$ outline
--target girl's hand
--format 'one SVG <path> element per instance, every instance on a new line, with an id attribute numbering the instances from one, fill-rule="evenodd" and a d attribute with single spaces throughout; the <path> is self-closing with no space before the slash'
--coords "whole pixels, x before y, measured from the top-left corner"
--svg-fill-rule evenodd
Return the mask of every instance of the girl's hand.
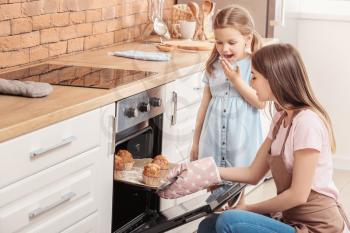
<path id="1" fill-rule="evenodd" d="M 191 149 L 190 156 L 190 161 L 193 161 L 198 160 L 198 145 L 194 144 L 193 144 Z"/>
<path id="2" fill-rule="evenodd" d="M 226 58 L 222 57 L 220 57 L 220 63 L 226 76 L 230 81 L 233 85 L 239 80 L 241 80 L 241 76 L 240 69 L 238 65 L 237 64 L 236 69 L 232 68 L 231 64 L 229 62 Z"/>

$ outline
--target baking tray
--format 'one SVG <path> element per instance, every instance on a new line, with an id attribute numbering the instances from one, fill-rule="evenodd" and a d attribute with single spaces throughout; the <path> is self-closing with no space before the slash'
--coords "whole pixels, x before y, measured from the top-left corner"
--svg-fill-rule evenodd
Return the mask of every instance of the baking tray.
<path id="1" fill-rule="evenodd" d="M 147 185 L 143 183 L 143 177 L 142 175 L 144 167 L 146 164 L 152 162 L 153 159 L 149 158 L 145 158 L 147 159 L 134 159 L 134 164 L 132 169 L 130 170 L 118 171 L 119 176 L 118 174 L 117 176 L 117 171 L 114 170 L 114 180 L 120 182 L 126 183 L 128 184 L 137 186 L 154 190 L 158 190 L 158 189 L 163 187 L 169 183 L 167 179 L 166 178 L 162 178 L 158 186 Z M 169 169 L 170 169 L 176 166 L 178 164 L 170 163 L 169 164 Z"/>

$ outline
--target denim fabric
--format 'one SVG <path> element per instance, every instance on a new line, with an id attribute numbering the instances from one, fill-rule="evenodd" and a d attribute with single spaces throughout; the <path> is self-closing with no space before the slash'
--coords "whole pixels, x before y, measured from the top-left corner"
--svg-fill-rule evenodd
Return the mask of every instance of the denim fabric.
<path id="1" fill-rule="evenodd" d="M 203 220 L 199 225 L 197 233 L 294 233 L 296 232 L 294 228 L 286 224 L 279 221 L 263 215 L 258 214 L 251 212 L 239 210 L 231 210 L 223 212 L 222 214 L 215 214 Z"/>
<path id="2" fill-rule="evenodd" d="M 255 157 L 257 150 L 262 142 L 262 130 L 259 110 L 249 104 L 239 93 L 226 77 L 219 62 L 217 60 L 214 64 L 214 70 L 212 76 L 206 73 L 203 78 L 203 82 L 209 85 L 212 97 L 208 106 L 200 137 L 198 157 L 201 158 L 213 156 L 217 165 L 222 167 L 241 166 L 246 166 L 250 164 Z M 231 65 L 239 65 L 243 81 L 249 84 L 251 75 L 251 58 L 247 57 Z"/>

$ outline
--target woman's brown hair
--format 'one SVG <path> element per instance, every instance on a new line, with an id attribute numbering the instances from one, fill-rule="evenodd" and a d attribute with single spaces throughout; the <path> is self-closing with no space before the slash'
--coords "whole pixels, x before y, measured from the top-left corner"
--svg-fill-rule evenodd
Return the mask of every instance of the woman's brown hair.
<path id="1" fill-rule="evenodd" d="M 326 125 L 329 135 L 332 152 L 334 153 L 336 149 L 336 144 L 333 130 L 330 118 L 325 110 L 316 98 L 312 90 L 305 66 L 298 51 L 291 44 L 273 44 L 262 48 L 253 54 L 252 59 L 252 65 L 255 70 L 267 79 L 272 92 L 280 106 L 285 109 L 292 110 L 298 110 L 306 108 L 313 110 L 322 120 Z"/>
<path id="2" fill-rule="evenodd" d="M 252 41 L 250 47 L 252 52 L 254 52 L 260 48 L 262 43 L 261 42 L 261 37 L 255 30 L 254 22 L 251 15 L 246 9 L 241 7 L 237 5 L 231 5 L 221 10 L 216 16 L 214 20 L 213 25 L 214 30 L 216 29 L 229 28 L 233 28 L 239 31 L 244 36 L 252 35 Z M 215 46 L 214 47 L 208 60 L 206 63 L 206 73 L 212 74 L 213 69 L 213 65 L 218 58 L 219 54 Z"/>

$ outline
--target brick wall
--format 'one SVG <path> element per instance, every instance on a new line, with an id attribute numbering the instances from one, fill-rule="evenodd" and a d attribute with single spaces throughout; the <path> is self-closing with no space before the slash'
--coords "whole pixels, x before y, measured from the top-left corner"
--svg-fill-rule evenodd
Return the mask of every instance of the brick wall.
<path id="1" fill-rule="evenodd" d="M 147 13 L 147 0 L 0 0 L 0 69 L 22 65 L 41 61 L 56 57 L 65 54 L 74 53 L 101 47 L 113 44 L 118 44 L 133 41 L 139 37 L 148 20 Z M 173 5 L 176 0 L 165 0 L 164 7 L 165 8 L 164 15 L 165 20 L 169 19 L 172 4 Z"/>

